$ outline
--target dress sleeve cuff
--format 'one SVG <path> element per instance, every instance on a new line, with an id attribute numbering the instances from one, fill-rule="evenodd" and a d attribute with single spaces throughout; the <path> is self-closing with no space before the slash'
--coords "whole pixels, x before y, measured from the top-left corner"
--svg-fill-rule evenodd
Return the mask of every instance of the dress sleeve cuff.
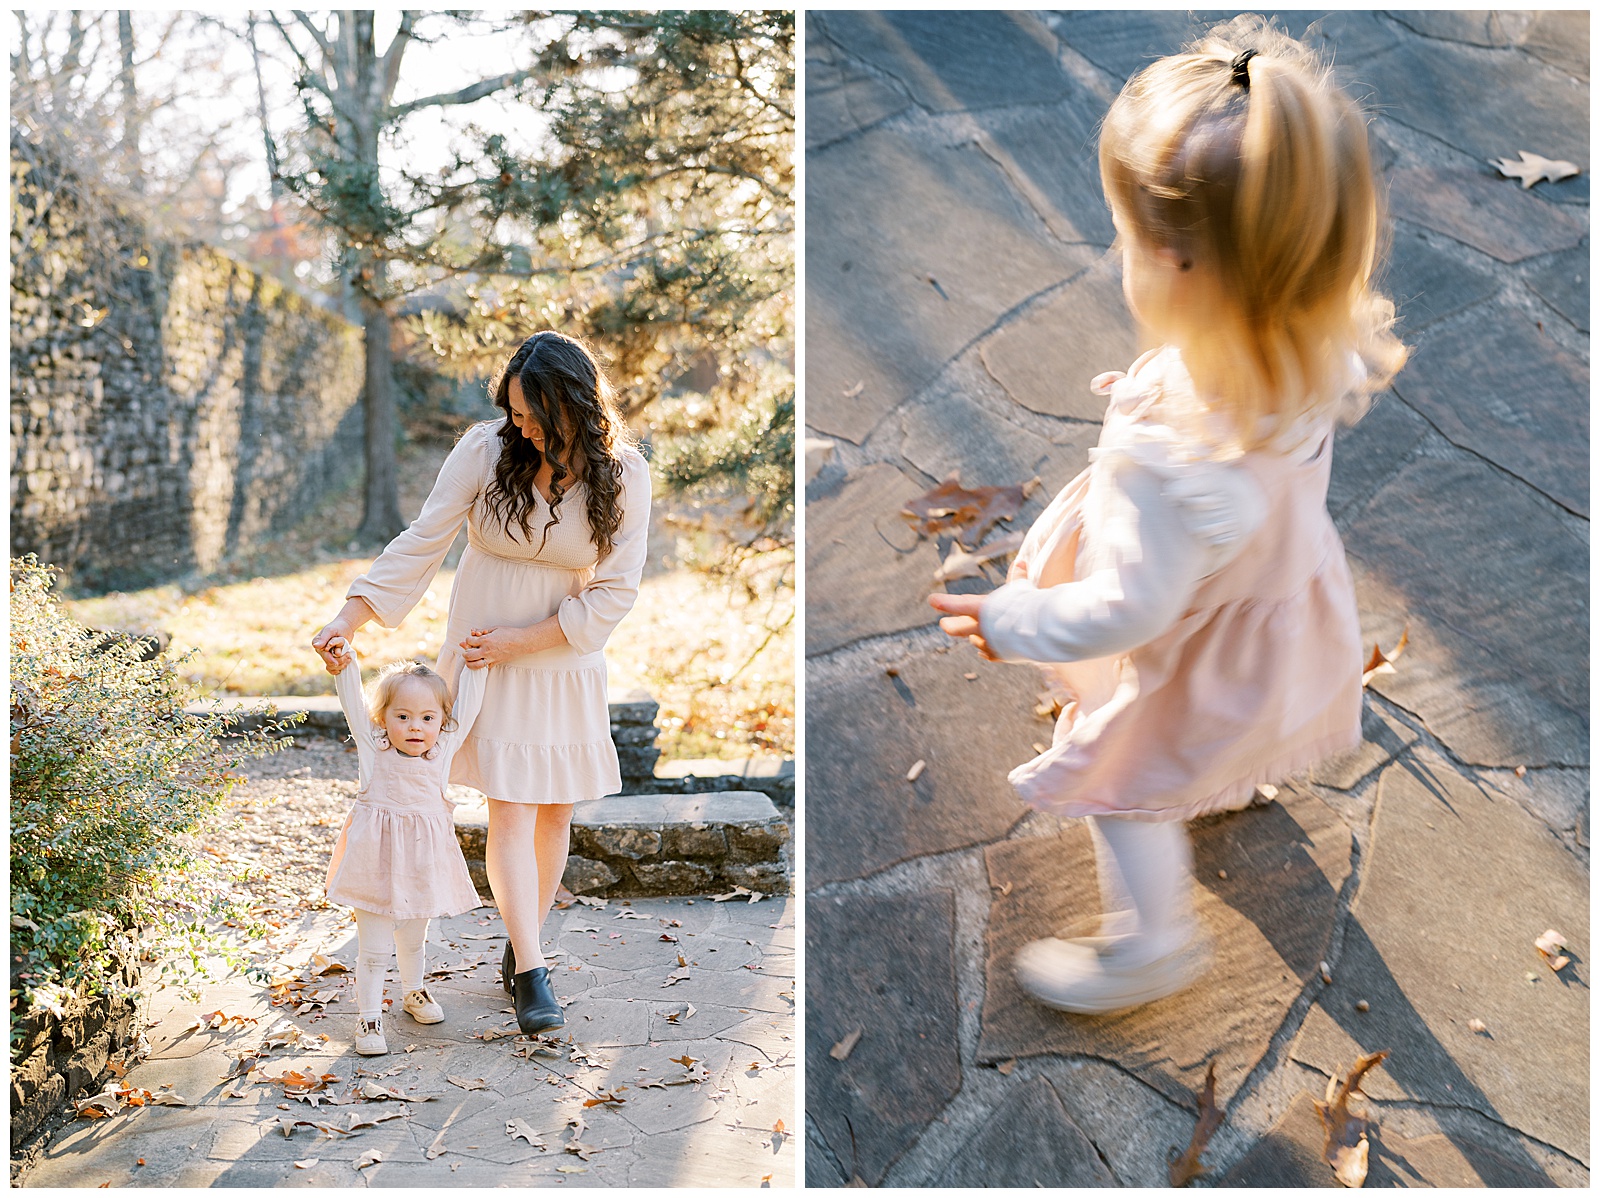
<path id="1" fill-rule="evenodd" d="M 994 656 L 1006 662 L 1025 662 L 1034 660 L 1029 651 L 1030 642 L 1038 633 L 1038 604 L 1041 593 L 1039 588 L 1029 579 L 1018 579 L 1004 585 L 985 597 L 978 616 L 980 632 Z"/>

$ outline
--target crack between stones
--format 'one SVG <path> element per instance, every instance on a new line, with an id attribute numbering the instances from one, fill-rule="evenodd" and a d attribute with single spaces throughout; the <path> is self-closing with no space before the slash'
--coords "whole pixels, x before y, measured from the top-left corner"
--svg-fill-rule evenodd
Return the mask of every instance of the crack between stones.
<path id="1" fill-rule="evenodd" d="M 829 1162 L 846 1184 L 854 1175 L 844 1168 L 842 1162 L 823 1134 L 813 1115 L 808 1111 L 805 1115 L 806 1138 L 808 1151 L 820 1150 L 825 1160 Z M 801 1186 L 806 1184 L 803 1178 L 796 1178 Z"/>

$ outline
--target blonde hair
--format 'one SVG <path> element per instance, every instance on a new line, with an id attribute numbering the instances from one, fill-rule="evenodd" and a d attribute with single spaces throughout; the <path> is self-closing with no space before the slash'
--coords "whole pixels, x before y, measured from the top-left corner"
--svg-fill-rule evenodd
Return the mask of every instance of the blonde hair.
<path id="1" fill-rule="evenodd" d="M 1158 60 L 1128 81 L 1104 120 L 1098 156 L 1105 193 L 1126 234 L 1145 247 L 1172 251 L 1189 268 L 1202 299 L 1187 310 L 1145 314 L 1174 334 L 1199 395 L 1230 418 L 1239 448 L 1256 448 L 1310 416 L 1360 417 L 1371 394 L 1386 387 L 1409 353 L 1393 333 L 1394 304 L 1374 289 L 1371 279 L 1387 241 L 1384 203 L 1371 168 L 1364 115 L 1311 51 L 1258 16 L 1245 15 L 1216 27 L 1176 55 Z M 1349 354 L 1361 357 L 1368 375 L 1350 394 Z"/>
<path id="2" fill-rule="evenodd" d="M 381 727 L 398 690 L 405 680 L 414 678 L 423 681 L 433 690 L 441 711 L 440 732 L 453 730 L 451 713 L 452 701 L 448 685 L 443 677 L 421 662 L 403 661 L 391 663 L 383 668 L 376 679 L 370 684 L 368 709 L 370 717 L 375 726 Z"/>

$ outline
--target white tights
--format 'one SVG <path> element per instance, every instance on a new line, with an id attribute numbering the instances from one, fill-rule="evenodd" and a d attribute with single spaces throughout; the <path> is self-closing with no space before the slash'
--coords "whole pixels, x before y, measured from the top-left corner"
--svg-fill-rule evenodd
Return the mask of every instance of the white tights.
<path id="1" fill-rule="evenodd" d="M 363 1019 L 376 1019 L 382 1012 L 384 978 L 391 958 L 396 958 L 403 994 L 422 988 L 426 937 L 429 920 L 425 917 L 397 920 L 383 915 L 357 909 L 354 913 L 358 930 L 358 949 L 355 975 L 358 1010 Z"/>
<path id="2" fill-rule="evenodd" d="M 1180 947 L 1194 933 L 1192 853 L 1185 827 L 1181 821 L 1144 821 L 1121 816 L 1096 816 L 1087 820 L 1096 849 L 1097 868 L 1104 906 L 1107 913 L 1132 912 L 1135 921 L 1132 930 L 1156 957 Z"/>

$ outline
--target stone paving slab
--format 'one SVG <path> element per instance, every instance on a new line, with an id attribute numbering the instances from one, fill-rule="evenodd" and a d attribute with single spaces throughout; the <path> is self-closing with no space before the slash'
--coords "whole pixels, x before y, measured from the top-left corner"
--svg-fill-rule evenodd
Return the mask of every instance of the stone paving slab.
<path id="1" fill-rule="evenodd" d="M 1259 1061 L 1271 1036 L 1329 951 L 1337 909 L 1337 896 L 1350 870 L 1351 836 L 1343 822 L 1316 797 L 1285 789 L 1278 802 L 1193 825 L 1198 916 L 1214 942 L 1215 963 L 1209 975 L 1190 990 L 1144 1008 L 1109 1017 L 1074 1016 L 1050 1010 L 1025 997 L 1012 976 L 1011 961 L 1022 944 L 1092 920 L 1101 913 L 1092 846 L 1086 825 L 1073 824 L 1059 836 L 1004 841 L 985 850 L 993 899 L 989 920 L 985 1000 L 977 1060 L 991 1062 L 1048 1052 L 1090 1055 L 1114 1061 L 1181 1105 L 1192 1106 L 1210 1060 L 1217 1063 L 1217 1098 L 1225 1103 Z"/>
<path id="2" fill-rule="evenodd" d="M 807 423 L 818 432 L 859 443 L 882 416 L 934 376 L 938 368 L 1011 308 L 1082 269 L 1081 257 L 1051 243 L 1038 215 L 1008 187 L 1005 174 L 972 143 L 926 147 L 889 123 L 811 155 L 808 161 L 809 228 L 830 230 L 830 236 L 807 238 L 808 335 L 833 346 L 831 353 L 807 359 Z M 947 229 L 981 225 L 987 232 L 982 242 L 946 235 Z M 896 201 L 901 195 L 917 195 L 914 206 Z"/>
<path id="3" fill-rule="evenodd" d="M 107 1120 L 75 1122 L 57 1134 L 23 1183 L 29 1186 L 172 1185 L 330 1186 L 579 1185 L 724 1185 L 793 1184 L 793 1149 L 784 1135 L 774 1152 L 772 1126 L 793 1127 L 797 1051 L 794 1037 L 792 952 L 783 946 L 769 959 L 759 947 L 795 922 L 792 899 L 717 905 L 703 898 L 636 900 L 599 909 L 579 904 L 551 916 L 551 944 L 642 942 L 670 933 L 728 954 L 728 967 L 691 965 L 706 1009 L 729 1013 L 701 1021 L 675 986 L 662 989 L 654 968 L 605 969 L 574 954 L 553 956 L 556 992 L 565 999 L 569 1024 L 553 1046 L 527 1057 L 513 1055 L 532 1042 L 516 1036 L 507 998 L 495 979 L 501 939 L 471 940 L 500 928 L 491 908 L 439 922 L 430 934 L 431 969 L 481 955 L 487 959 L 466 973 L 428 982 L 446 1011 L 445 1023 L 424 1027 L 393 1013 L 386 1021 L 388 1056 L 354 1056 L 350 974 L 324 979 L 341 993 L 326 1011 L 289 1019 L 307 1033 L 326 1032 L 330 1042 L 311 1051 L 278 1048 L 260 1062 L 271 1074 L 294 1068 L 336 1073 L 330 1094 L 340 1094 L 365 1071 L 381 1084 L 435 1097 L 431 1101 L 310 1105 L 285 1101 L 277 1087 L 251 1084 L 245 1098 L 222 1098 L 222 1078 L 237 1053 L 253 1048 L 285 1013 L 268 1005 L 263 990 L 236 982 L 206 986 L 197 1005 L 168 988 L 152 998 L 151 1054 L 129 1070 L 123 1084 L 155 1090 L 168 1081 L 191 1105 L 135 1108 Z M 286 1139 L 278 1128 L 280 1115 L 330 1122 L 396 1110 L 405 1116 L 337 1139 L 303 1127 Z M 355 935 L 346 921 L 330 910 L 316 920 L 317 944 L 337 959 L 353 961 Z M 222 1009 L 260 1022 L 225 1032 L 187 1030 L 196 1012 Z M 742 1002 L 753 956 L 768 985 L 786 994 L 765 1010 Z M 600 996 L 607 988 L 577 984 L 596 971 L 630 978 L 628 995 Z M 682 1056 L 701 1063 L 708 1081 L 657 1088 L 640 1082 L 684 1077 Z M 600 1150 L 585 1162 L 565 1150 L 571 1119 L 583 1117 L 582 1141 Z M 505 1133 L 508 1119 L 524 1119 L 547 1143 L 545 1151 Z M 678 1036 L 651 1037 L 653 1016 L 677 1010 Z M 354 1162 L 375 1149 L 383 1162 L 357 1171 Z M 447 1077 L 482 1080 L 483 1090 L 457 1087 Z M 508 1033 L 490 1042 L 468 1038 L 487 1029 Z M 604 1092 L 625 1102 L 584 1106 Z M 441 1142 L 447 1151 L 430 1161 L 426 1151 Z M 692 959 L 715 959 L 691 946 Z M 645 918 L 618 920 L 623 910 Z"/>
<path id="4" fill-rule="evenodd" d="M 1575 249 L 1559 252 L 1529 264 L 1525 275 L 1531 288 L 1547 303 L 1584 333 L 1590 332 L 1590 256 L 1586 245 Z"/>
<path id="5" fill-rule="evenodd" d="M 938 616 L 925 602 L 940 561 L 934 541 L 920 539 L 898 512 L 926 489 L 894 466 L 878 462 L 846 478 L 838 491 L 807 505 L 806 577 L 809 592 L 804 633 L 807 654 L 828 652 L 854 640 L 929 624 Z"/>
<path id="6" fill-rule="evenodd" d="M 1089 391 L 1088 381 L 1103 370 L 1108 360 L 1130 365 L 1139 354 L 1137 334 L 1122 299 L 1120 271 L 1108 262 L 1105 269 L 1091 270 L 1008 325 L 985 343 L 981 352 L 984 366 L 1015 402 L 1037 413 L 1099 423 L 1105 413 L 1106 399 Z"/>
<path id="7" fill-rule="evenodd" d="M 808 991 L 806 1065 L 808 1113 L 821 1130 L 834 1157 L 869 1185 L 878 1185 L 884 1173 L 961 1086 L 961 1067 L 955 1042 L 957 1017 L 953 953 L 954 917 L 952 895 L 948 891 L 894 896 L 811 897 L 807 904 Z M 841 1061 L 832 1054 L 852 1039 L 855 1043 Z"/>
<path id="8" fill-rule="evenodd" d="M 882 120 L 903 110 L 912 102 L 902 86 L 842 57 L 821 33 L 823 26 L 820 19 L 811 27 L 806 46 L 805 79 L 807 94 L 806 147 L 809 151 L 861 132 Z"/>
<path id="9" fill-rule="evenodd" d="M 1587 89 L 1560 71 L 1520 54 L 1491 52 L 1438 39 L 1407 39 L 1384 53 L 1361 63 L 1359 79 L 1374 86 L 1383 101 L 1386 119 L 1420 130 L 1482 162 L 1501 157 L 1515 157 L 1518 150 L 1527 149 L 1547 157 L 1571 159 L 1587 169 L 1589 148 Z"/>
<path id="10" fill-rule="evenodd" d="M 1348 1068 L 1358 1053 L 1390 1048 L 1392 1056 L 1364 1088 L 1374 1098 L 1468 1107 L 1589 1163 L 1588 1104 L 1572 1099 L 1589 1091 L 1589 884 L 1586 872 L 1543 825 L 1512 803 L 1490 796 L 1436 755 L 1420 749 L 1388 768 L 1381 780 L 1370 855 L 1331 986 L 1321 992 L 1293 1049 L 1296 1058 L 1328 1075 Z M 1539 960 L 1532 941 L 1551 926 L 1568 937 L 1573 962 L 1558 976 Z M 1484 1021 L 1485 1034 L 1469 1027 L 1473 1019 Z"/>
<path id="11" fill-rule="evenodd" d="M 1571 619 L 1587 605 L 1588 546 L 1521 486 L 1463 460 L 1417 459 L 1405 465 L 1346 528 L 1345 537 L 1367 641 L 1393 647 L 1408 622 L 1411 634 L 1401 670 L 1374 678 L 1372 688 L 1426 720 L 1428 728 L 1466 762 L 1494 766 L 1586 763 L 1589 739 L 1587 626 Z"/>
<path id="12" fill-rule="evenodd" d="M 990 13 L 957 11 L 929 12 L 905 11 L 871 12 L 833 11 L 817 14 L 816 24 L 830 36 L 850 45 L 852 53 L 901 83 L 921 107 L 933 112 L 963 112 L 990 107 L 1050 103 L 1072 93 L 1073 82 L 1056 67 L 1054 38 L 1033 15 L 1021 12 Z M 991 62 L 1005 62 L 1003 74 L 988 68 Z"/>
<path id="13" fill-rule="evenodd" d="M 1390 260 L 1383 280 L 1396 305 L 1398 324 L 1404 339 L 1438 321 L 1494 295 L 1501 285 L 1493 276 L 1432 243 L 1431 235 L 1405 223 L 1395 228 Z"/>
<path id="14" fill-rule="evenodd" d="M 972 650 L 960 645 L 947 652 L 929 651 L 896 659 L 897 677 L 869 665 L 837 682 L 810 684 L 808 736 L 816 747 L 808 765 L 808 886 L 861 877 L 913 857 L 979 844 L 1006 834 L 1026 810 L 992 760 L 1027 761 L 1034 753 L 1033 743 L 1048 743 L 1050 727 L 1045 721 L 1016 718 L 1037 704 L 1037 671 L 984 664 Z M 906 777 L 918 759 L 926 764 L 914 783 Z"/>
<path id="15" fill-rule="evenodd" d="M 1388 176 L 1390 209 L 1394 217 L 1437 231 L 1504 263 L 1516 263 L 1531 257 L 1578 245 L 1586 235 L 1587 223 L 1540 196 L 1523 192 L 1519 184 L 1500 177 L 1487 166 L 1480 168 L 1415 166 L 1391 171 Z M 1498 157 L 1516 157 L 1509 152 Z"/>
<path id="16" fill-rule="evenodd" d="M 1502 303 L 1486 303 L 1417 337 L 1414 359 L 1394 382 L 1395 392 L 1455 444 L 1484 457 L 1579 515 L 1589 511 L 1588 461 L 1590 380 L 1588 364 L 1556 343 L 1526 312 Z"/>
<path id="17" fill-rule="evenodd" d="M 1067 1114 L 1057 1093 L 1047 1080 L 1037 1079 L 1016 1090 L 997 1110 L 992 1121 L 971 1140 L 939 1178 L 939 1186 L 975 1188 L 1094 1187 L 1113 1186 L 1117 1183 L 1089 1140 Z"/>

